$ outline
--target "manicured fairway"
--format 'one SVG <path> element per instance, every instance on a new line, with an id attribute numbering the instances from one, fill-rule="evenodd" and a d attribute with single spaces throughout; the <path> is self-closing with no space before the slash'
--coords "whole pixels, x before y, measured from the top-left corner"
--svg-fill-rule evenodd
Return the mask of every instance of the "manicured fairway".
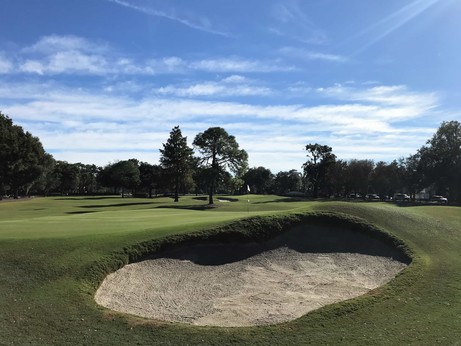
<path id="1" fill-rule="evenodd" d="M 285 345 L 321 344 L 446 345 L 460 345 L 461 333 L 461 209 L 456 207 L 403 207 L 380 203 L 308 202 L 271 196 L 249 196 L 245 196 L 233 202 L 224 202 L 216 209 L 203 208 L 206 202 L 191 197 L 183 198 L 179 204 L 174 204 L 171 199 L 122 199 L 118 197 L 86 198 L 39 198 L 23 201 L 0 202 L 0 345 L 228 345 L 256 345 L 260 344 Z M 112 313 L 96 305 L 93 299 L 94 289 L 86 279 L 87 270 L 92 264 L 116 251 L 142 241 L 198 230 L 245 217 L 266 214 L 293 212 L 326 211 L 359 217 L 403 240 L 414 251 L 414 260 L 411 266 L 389 284 L 363 297 L 317 310 L 295 321 L 275 326 L 252 328 L 228 328 L 194 327 L 143 320 L 139 318 Z"/>

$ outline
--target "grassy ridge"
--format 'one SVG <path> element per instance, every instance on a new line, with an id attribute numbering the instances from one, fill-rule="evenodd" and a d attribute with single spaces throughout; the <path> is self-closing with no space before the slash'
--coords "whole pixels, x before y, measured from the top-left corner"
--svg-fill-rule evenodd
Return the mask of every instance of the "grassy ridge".
<path id="1" fill-rule="evenodd" d="M 0 344 L 106 345 L 115 344 L 123 345 L 144 344 L 161 345 L 208 344 L 213 345 L 234 344 L 238 345 L 335 344 L 373 344 L 456 345 L 461 338 L 461 217 L 460 209 L 452 207 L 415 207 L 401 208 L 391 205 L 375 203 L 303 202 L 271 197 L 251 196 L 249 204 L 246 197 L 234 202 L 221 203 L 219 208 L 208 210 L 202 207 L 205 202 L 186 197 L 176 206 L 168 199 L 141 200 L 114 198 L 91 199 L 73 198 L 52 198 L 0 203 Z M 414 260 L 411 266 L 389 284 L 363 297 L 320 309 L 292 322 L 275 326 L 254 328 L 198 328 L 151 321 L 111 313 L 95 305 L 93 298 L 94 289 L 90 282 L 81 279 L 94 263 L 126 248 L 172 235 L 183 234 L 217 225 L 224 225 L 234 220 L 249 216 L 297 212 L 311 210 L 320 213 L 335 213 L 357 217 L 403 240 L 413 250 Z"/>
<path id="2" fill-rule="evenodd" d="M 359 251 L 376 254 L 370 249 L 371 241 L 375 240 L 392 248 L 401 250 L 393 254 L 409 264 L 414 253 L 402 241 L 391 234 L 382 231 L 365 222 L 360 219 L 337 213 L 316 212 L 292 213 L 283 215 L 250 217 L 224 225 L 201 231 L 183 234 L 178 234 L 163 238 L 146 241 L 126 247 L 121 250 L 114 252 L 90 266 L 84 276 L 89 285 L 96 289 L 108 274 L 117 270 L 129 263 L 150 259 L 154 255 L 161 256 L 162 252 L 185 246 L 210 244 L 261 243 L 274 238 L 300 225 L 319 226 L 325 226 L 339 230 L 346 234 L 340 238 L 345 240 L 342 247 L 348 249 L 354 248 Z M 320 233 L 309 233 L 309 229 L 305 228 L 303 233 L 323 239 L 319 242 L 312 238 L 308 241 L 313 249 L 321 246 L 322 251 L 330 251 L 326 238 Z M 292 246 L 302 241 L 298 237 L 294 241 L 290 241 L 286 238 L 281 242 L 286 245 L 288 241 Z M 347 237 L 353 237 L 358 242 L 367 244 L 348 244 Z"/>

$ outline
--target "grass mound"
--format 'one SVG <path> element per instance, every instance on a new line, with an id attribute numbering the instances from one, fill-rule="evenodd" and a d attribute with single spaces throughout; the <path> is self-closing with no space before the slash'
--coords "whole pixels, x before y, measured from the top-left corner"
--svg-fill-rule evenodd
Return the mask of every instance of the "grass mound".
<path id="1" fill-rule="evenodd" d="M 144 317 L 204 326 L 245 326 L 268 325 L 293 320 L 320 307 L 362 295 L 388 282 L 410 262 L 410 258 L 399 240 L 363 222 L 332 213 L 310 213 L 287 216 L 251 218 L 224 226 L 183 237 L 179 240 L 169 236 L 160 245 L 158 241 L 139 245 L 144 250 L 155 248 L 156 253 L 144 252 L 128 248 L 126 259 L 139 257 L 150 260 L 126 266 L 106 278 L 96 293 L 96 301 L 107 308 Z"/>
<path id="2" fill-rule="evenodd" d="M 87 272 L 86 277 L 93 287 L 98 287 L 107 274 L 111 273 L 127 264 L 144 260 L 163 257 L 183 259 L 191 259 L 196 263 L 210 265 L 214 265 L 238 261 L 262 252 L 282 246 L 286 246 L 301 252 L 349 252 L 390 257 L 408 264 L 411 260 L 411 251 L 400 239 L 375 227 L 361 219 L 337 213 L 315 212 L 275 216 L 260 216 L 243 219 L 226 225 L 195 232 L 146 241 L 126 247 L 109 255 L 103 259 L 91 265 Z"/>

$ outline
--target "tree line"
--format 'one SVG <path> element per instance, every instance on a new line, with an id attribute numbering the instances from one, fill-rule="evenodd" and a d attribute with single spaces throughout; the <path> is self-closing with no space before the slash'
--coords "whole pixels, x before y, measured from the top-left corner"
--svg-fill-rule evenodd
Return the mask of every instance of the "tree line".
<path id="1" fill-rule="evenodd" d="M 398 192 L 409 193 L 414 200 L 420 193 L 445 195 L 453 202 L 461 202 L 461 124 L 457 121 L 443 122 L 433 136 L 415 154 L 389 162 L 357 159 L 347 160 L 338 159 L 330 146 L 313 143 L 305 145 L 306 161 L 299 171 L 295 169 L 273 173 L 266 167 L 248 167 L 248 153 L 240 148 L 236 138 L 220 127 L 211 127 L 195 136 L 190 148 L 178 125 L 174 127 L 160 150 L 160 161 L 156 164 L 142 162 L 134 158 L 110 163 L 103 167 L 90 164 L 74 163 L 56 160 L 44 150 L 40 140 L 13 123 L 12 119 L 0 112 L 0 198 L 6 195 L 17 197 L 21 195 L 39 194 L 44 195 L 58 194 L 62 195 L 77 194 L 115 194 L 150 197 L 161 195 L 172 195 L 177 202 L 181 194 L 208 194 L 208 204 L 213 204 L 215 193 L 234 194 L 246 193 L 248 189 L 255 194 L 306 195 L 314 198 L 336 196 L 356 196 L 374 193 L 384 198 Z"/>

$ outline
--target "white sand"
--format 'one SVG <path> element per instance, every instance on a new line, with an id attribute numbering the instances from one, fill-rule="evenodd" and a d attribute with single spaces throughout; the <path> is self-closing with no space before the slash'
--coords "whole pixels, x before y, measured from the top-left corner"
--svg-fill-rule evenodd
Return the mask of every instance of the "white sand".
<path id="1" fill-rule="evenodd" d="M 272 324 L 292 320 L 322 306 L 359 296 L 389 281 L 407 265 L 385 257 L 345 253 L 300 253 L 287 248 L 278 248 L 241 261 L 217 266 L 201 266 L 188 261 L 165 258 L 145 261 L 128 265 L 109 275 L 104 281 L 96 293 L 95 299 L 98 304 L 113 310 L 159 320 L 209 326 L 247 326 Z"/>

